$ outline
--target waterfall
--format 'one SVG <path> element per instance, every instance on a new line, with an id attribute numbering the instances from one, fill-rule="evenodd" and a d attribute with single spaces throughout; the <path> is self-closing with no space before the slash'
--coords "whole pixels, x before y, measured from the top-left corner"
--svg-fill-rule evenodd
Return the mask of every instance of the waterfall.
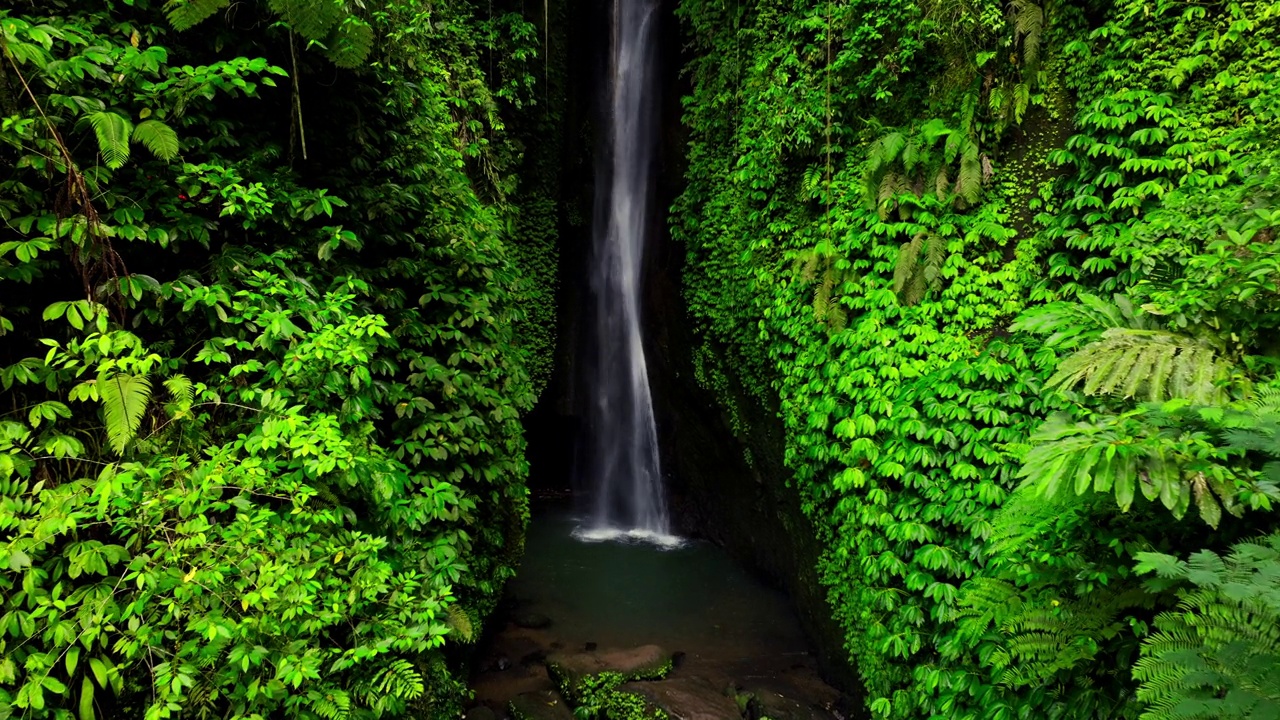
<path id="1" fill-rule="evenodd" d="M 594 307 L 594 324 L 588 366 L 589 410 L 584 484 L 592 490 L 588 518 L 577 535 L 585 539 L 639 538 L 664 544 L 679 542 L 670 535 L 657 442 L 657 435 L 641 332 L 641 279 L 645 244 L 650 231 L 656 120 L 656 45 L 657 0 L 614 0 L 612 16 L 607 117 L 608 134 L 598 166 L 590 276 Z"/>

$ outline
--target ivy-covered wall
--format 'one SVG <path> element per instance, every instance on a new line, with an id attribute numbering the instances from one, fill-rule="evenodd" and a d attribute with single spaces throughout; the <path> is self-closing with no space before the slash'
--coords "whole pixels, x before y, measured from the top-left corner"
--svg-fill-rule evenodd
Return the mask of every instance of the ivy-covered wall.
<path id="1" fill-rule="evenodd" d="M 1228 379 L 1233 372 L 1260 387 L 1274 376 L 1276 179 L 1280 6 L 1271 2 L 996 2 L 808 0 L 709 3 L 686 0 L 677 9 L 690 47 L 687 188 L 672 207 L 671 231 L 686 248 L 685 295 L 703 345 L 698 379 L 717 395 L 753 466 L 766 467 L 753 419 L 759 408 L 779 407 L 793 489 L 825 548 L 817 569 L 877 718 L 1165 717 L 1180 681 L 1205 704 L 1251 681 L 1191 680 L 1153 631 L 1180 597 L 1176 586 L 1144 583 L 1145 553 L 1224 552 L 1231 543 L 1276 526 L 1261 456 L 1234 446 L 1217 405 L 1196 416 L 1208 428 L 1161 416 L 1182 407 L 1139 404 L 1172 398 L 1200 407 L 1218 394 L 1246 404 L 1260 395 Z M 1253 699 L 1211 716 L 1248 717 Z M 1132 350 L 1158 336 L 1164 351 Z"/>

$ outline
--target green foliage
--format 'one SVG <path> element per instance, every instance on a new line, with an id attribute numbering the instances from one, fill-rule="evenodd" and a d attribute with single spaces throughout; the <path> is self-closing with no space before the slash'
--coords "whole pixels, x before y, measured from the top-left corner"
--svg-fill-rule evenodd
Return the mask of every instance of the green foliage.
<path id="1" fill-rule="evenodd" d="M 1174 585 L 1186 587 L 1176 610 L 1163 613 L 1154 620 L 1156 631 L 1142 642 L 1142 656 L 1134 666 L 1134 678 L 1141 682 L 1137 697 L 1149 706 L 1142 720 L 1173 718 L 1280 718 L 1280 691 L 1273 680 L 1280 675 L 1280 564 L 1280 535 L 1272 534 L 1256 541 L 1235 544 L 1226 558 L 1207 550 L 1192 554 L 1187 562 L 1163 553 L 1138 553 L 1138 573 L 1156 573 L 1152 584 L 1161 589 Z"/>
<path id="2" fill-rule="evenodd" d="M 132 135 L 132 141 L 143 145 L 154 155 L 158 158 L 166 161 L 175 159 L 178 155 L 180 148 L 178 137 L 173 129 L 158 120 L 144 120 L 134 127 Z"/>
<path id="3" fill-rule="evenodd" d="M 86 118 L 92 127 L 97 138 L 100 151 L 109 169 L 119 169 L 129 158 L 129 143 L 132 132 L 131 122 L 115 113 L 102 111 L 89 114 Z"/>
<path id="4" fill-rule="evenodd" d="M 1216 3 L 850 2 L 768 1 L 743 5 L 683 2 L 677 10 L 690 43 L 687 186 L 672 208 L 671 230 L 686 246 L 685 295 L 698 332 L 724 356 L 698 376 L 736 418 L 741 394 L 780 406 L 792 483 L 827 549 L 818 567 L 874 717 L 893 718 L 1137 718 L 1145 709 L 1130 671 L 1152 618 L 1178 602 L 1133 578 L 1135 553 L 1215 550 L 1274 526 L 1270 418 L 1250 400 L 1275 379 L 1276 335 L 1278 102 L 1277 3 Z"/>
<path id="5" fill-rule="evenodd" d="M 894 274 L 894 291 L 906 304 L 914 304 L 923 299 L 926 289 L 933 288 L 939 277 L 944 260 L 943 242 L 937 234 L 921 232 L 910 241 L 901 246 Z"/>
<path id="6" fill-rule="evenodd" d="M 123 454 L 128 442 L 136 436 L 151 395 L 151 383 L 145 375 L 134 375 L 109 371 L 99 375 L 96 381 L 96 390 L 102 402 L 106 423 L 106 431 L 113 450 L 118 454 Z"/>
<path id="7" fill-rule="evenodd" d="M 667 720 L 668 714 L 660 708 L 653 707 L 641 696 L 635 693 L 619 690 L 620 686 L 628 679 L 616 672 L 605 672 L 583 678 L 577 686 L 574 697 L 574 716 L 583 720 Z"/>
<path id="8" fill-rule="evenodd" d="M 515 342 L 528 272 L 508 233 L 525 211 L 492 191 L 515 186 L 519 155 L 501 120 L 517 116 L 531 86 L 532 25 L 515 13 L 462 6 L 431 9 L 416 2 L 343 3 L 97 2 L 59 0 L 0 11 L 5 66 L 0 75 L 0 157 L 10 171 L 0 182 L 0 382 L 7 411 L 0 419 L 0 708 L 27 718 L 287 717 L 306 718 L 453 717 L 467 692 L 445 648 L 471 641 L 519 556 L 527 507 L 520 416 L 534 400 L 527 369 L 545 348 Z M 310 94 L 302 116 L 298 99 L 322 73 L 332 92 Z M 488 53 L 519 57 L 486 75 Z M 485 25 L 499 16 L 512 32 L 491 34 Z"/>

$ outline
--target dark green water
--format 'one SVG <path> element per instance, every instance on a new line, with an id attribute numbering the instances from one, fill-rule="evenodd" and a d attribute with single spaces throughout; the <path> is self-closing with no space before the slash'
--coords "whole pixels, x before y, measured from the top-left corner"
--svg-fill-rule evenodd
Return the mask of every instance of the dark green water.
<path id="1" fill-rule="evenodd" d="M 696 540 L 670 549 L 649 543 L 620 540 L 590 542 L 577 539 L 572 535 L 578 523 L 570 513 L 558 509 L 536 513 L 528 531 L 525 560 L 511 586 L 523 609 L 550 617 L 555 635 L 568 646 L 591 642 L 606 648 L 652 643 L 696 657 L 742 662 L 765 657 L 775 659 L 806 654 L 807 644 L 785 596 L 760 582 L 732 560 L 721 548 Z"/>

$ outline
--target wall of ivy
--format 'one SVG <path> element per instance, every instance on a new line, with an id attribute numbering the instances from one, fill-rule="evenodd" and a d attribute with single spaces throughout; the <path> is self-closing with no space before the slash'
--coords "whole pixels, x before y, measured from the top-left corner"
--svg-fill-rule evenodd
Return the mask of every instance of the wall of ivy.
<path id="1" fill-rule="evenodd" d="M 1153 653 L 1153 620 L 1180 600 L 1174 585 L 1155 586 L 1140 578 L 1142 552 L 1216 551 L 1277 525 L 1269 510 L 1275 487 L 1256 484 L 1265 454 L 1234 451 L 1216 430 L 1181 429 L 1161 438 L 1158 464 L 1101 471 L 1050 441 L 1094 433 L 1096 458 L 1136 457 L 1140 422 L 1121 433 L 1108 424 L 1138 410 L 1151 374 L 1162 379 L 1163 360 L 1137 361 L 1112 347 L 1111 366 L 1077 359 L 1078 392 L 1054 370 L 1070 367 L 1061 358 L 1123 335 L 1101 329 L 1130 321 L 1136 334 L 1161 328 L 1195 337 L 1260 388 L 1274 377 L 1276 87 L 1280 6 L 1271 2 L 961 2 L 948 1 L 766 0 L 680 3 L 693 93 L 684 100 L 690 140 L 687 187 L 672 208 L 671 231 L 686 247 L 685 296 L 704 345 L 700 377 L 736 424 L 751 416 L 743 406 L 780 406 L 794 488 L 826 548 L 818 567 L 876 718 L 1247 717 L 1252 699 L 1218 714 L 1178 715 L 1149 684 L 1180 678 L 1217 703 L 1230 683 L 1197 685 L 1170 661 L 1161 670 L 1134 670 L 1139 654 Z M 1185 517 L 1187 502 L 1214 508 L 1246 496 L 1258 512 L 1223 520 L 1220 510 Z M 1017 489 L 1036 479 L 1059 487 L 1066 462 L 1077 480 L 1062 498 Z M 1033 435 L 1056 412 L 1088 428 Z M 1062 462 L 1027 452 L 1043 443 L 1061 451 Z M 1159 486 L 1166 457 L 1184 473 Z M 1259 395 L 1218 379 L 1245 403 Z M 1182 397 L 1150 383 L 1150 398 Z M 1206 477 L 1237 489 L 1207 491 Z"/>

